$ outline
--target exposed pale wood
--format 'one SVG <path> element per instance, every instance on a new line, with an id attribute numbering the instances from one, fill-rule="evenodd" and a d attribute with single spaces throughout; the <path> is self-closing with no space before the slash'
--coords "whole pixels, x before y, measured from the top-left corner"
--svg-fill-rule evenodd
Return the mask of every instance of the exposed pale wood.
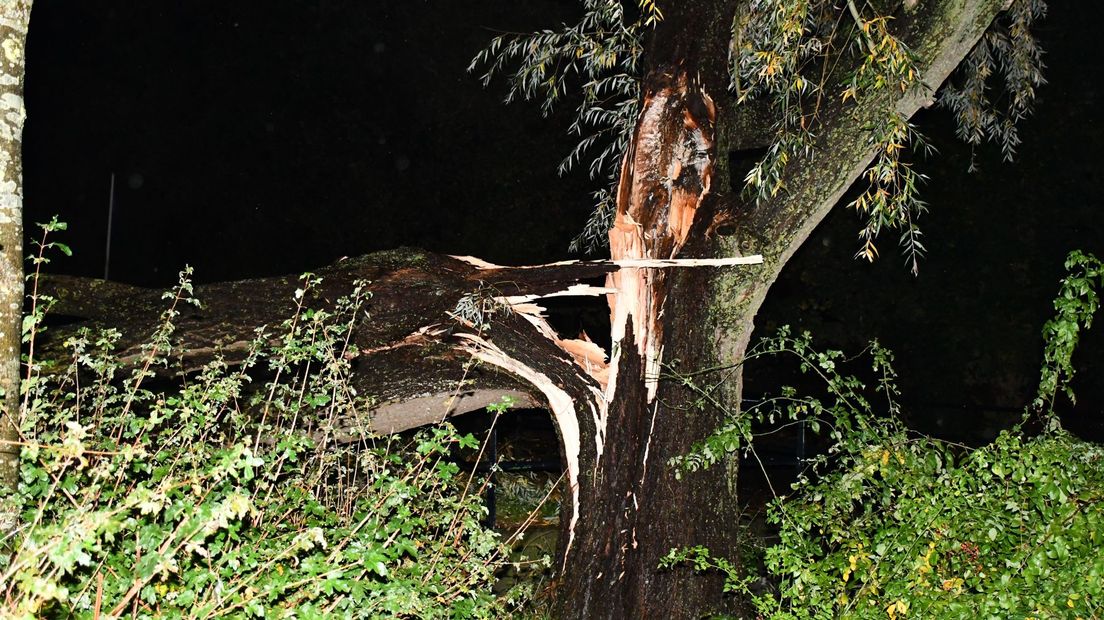
<path id="1" fill-rule="evenodd" d="M 612 338 L 615 351 L 622 343 L 628 322 L 633 320 L 636 337 L 635 348 L 643 357 L 649 401 L 655 396 L 663 345 L 663 331 L 660 314 L 666 295 L 666 275 L 663 270 L 646 267 L 679 265 L 679 261 L 674 260 L 687 240 L 697 212 L 711 187 L 714 162 L 714 126 L 716 109 L 711 97 L 696 79 L 681 68 L 673 66 L 653 74 L 646 91 L 633 141 L 623 163 L 617 198 L 617 211 L 609 236 L 612 262 L 625 267 L 607 276 L 607 285 L 619 292 L 610 296 Z M 618 363 L 616 355 L 611 363 L 607 393 L 610 398 L 616 388 Z"/>
<path id="2" fill-rule="evenodd" d="M 488 340 L 473 334 L 462 334 L 472 355 L 485 362 L 499 367 L 526 380 L 543 394 L 559 430 L 571 508 L 570 516 L 566 525 L 563 556 L 565 561 L 574 539 L 580 511 L 579 490 L 581 437 L 578 408 L 587 405 L 604 407 L 600 390 L 594 390 L 591 403 L 579 402 L 567 391 L 557 384 L 546 374 L 519 361 Z"/>
<path id="3" fill-rule="evenodd" d="M 761 255 L 757 255 L 716 258 L 675 258 L 663 259 L 659 258 L 639 259 L 622 259 L 611 261 L 614 265 L 623 268 L 651 268 L 656 269 L 702 267 L 719 267 L 762 264 L 763 260 Z"/>

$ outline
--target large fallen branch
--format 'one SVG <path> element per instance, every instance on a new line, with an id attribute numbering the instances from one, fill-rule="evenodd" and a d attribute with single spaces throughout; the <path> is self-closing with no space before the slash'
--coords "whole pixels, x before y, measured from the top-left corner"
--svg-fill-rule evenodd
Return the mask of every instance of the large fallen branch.
<path id="1" fill-rule="evenodd" d="M 452 257 L 406 248 L 337 261 L 315 273 L 322 281 L 308 291 L 307 307 L 329 308 L 359 282 L 367 282 L 371 296 L 352 336 L 356 354 L 351 381 L 359 393 L 373 396 L 373 408 L 359 420 L 344 420 L 334 431 L 339 438 L 354 440 L 368 434 L 397 432 L 482 408 L 508 394 L 519 407 L 548 407 L 562 397 L 535 375 L 555 377 L 558 385 L 575 399 L 594 400 L 606 383 L 606 353 L 589 340 L 560 337 L 544 319 L 537 301 L 544 297 L 616 295 L 614 288 L 589 283 L 625 267 L 710 267 L 753 264 L 757 256 L 717 261 L 669 260 L 623 266 L 615 261 L 570 261 L 523 267 L 498 266 L 470 257 Z M 275 327 L 295 313 L 295 290 L 301 286 L 300 277 L 286 276 L 196 286 L 200 307 L 183 306 L 174 339 L 184 372 L 193 371 L 218 356 L 232 364 L 243 361 L 260 326 Z M 52 312 L 82 320 L 75 324 L 49 331 L 40 350 L 57 359 L 65 355 L 60 343 L 78 327 L 91 326 L 118 329 L 122 335 L 118 351 L 121 360 L 140 360 L 143 345 L 156 329 L 166 305 L 161 291 L 94 279 L 54 276 L 43 279 L 39 291 L 58 300 Z M 459 311 L 465 298 L 471 303 L 490 303 L 492 311 L 477 325 Z M 488 348 L 479 342 L 496 348 L 495 360 L 483 359 Z M 489 363 L 471 366 L 473 356 Z"/>

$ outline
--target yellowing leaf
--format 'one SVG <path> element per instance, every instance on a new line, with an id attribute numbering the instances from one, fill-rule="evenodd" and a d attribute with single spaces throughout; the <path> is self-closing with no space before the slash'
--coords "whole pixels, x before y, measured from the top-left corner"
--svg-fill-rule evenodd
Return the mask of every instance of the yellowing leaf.
<path id="1" fill-rule="evenodd" d="M 891 620 L 896 620 L 898 613 L 903 616 L 907 614 L 910 605 L 905 601 L 898 599 L 898 600 L 886 607 L 886 613 Z"/>

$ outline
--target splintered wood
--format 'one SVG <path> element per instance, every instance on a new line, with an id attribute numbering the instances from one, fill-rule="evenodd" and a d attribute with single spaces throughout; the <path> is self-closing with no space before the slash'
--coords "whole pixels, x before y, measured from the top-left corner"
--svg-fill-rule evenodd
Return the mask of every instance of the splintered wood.
<path id="1" fill-rule="evenodd" d="M 579 498 L 579 459 L 581 443 L 577 404 L 568 393 L 558 386 L 545 374 L 520 362 L 504 352 L 492 342 L 474 334 L 461 333 L 456 335 L 463 340 L 463 347 L 472 355 L 483 362 L 497 366 L 527 381 L 542 393 L 547 400 L 552 415 L 559 429 L 563 446 L 567 480 L 571 497 L 572 511 L 567 529 L 568 535 L 565 545 L 566 550 L 570 550 L 575 534 L 575 526 L 579 518 L 580 507 Z"/>
<path id="2" fill-rule="evenodd" d="M 665 270 L 642 266 L 651 261 L 673 260 L 685 243 L 697 211 L 710 189 L 713 171 L 715 106 L 710 96 L 681 70 L 677 75 L 667 75 L 660 88 L 646 94 L 635 137 L 623 162 L 614 224 L 609 234 L 612 260 L 616 263 L 640 264 L 609 273 L 606 284 L 618 292 L 608 296 L 611 314 L 613 348 L 607 386 L 607 399 L 612 399 L 616 388 L 618 354 L 629 320 L 633 322 L 634 344 L 642 358 L 649 403 L 655 396 L 663 345 L 661 311 L 666 294 L 666 275 Z"/>
<path id="3" fill-rule="evenodd" d="M 605 296 L 611 299 L 615 296 L 624 293 L 613 286 L 597 286 L 575 283 L 561 289 L 548 292 L 520 295 L 503 295 L 494 297 L 495 301 L 510 307 L 512 311 L 524 317 L 542 334 L 571 356 L 586 373 L 601 385 L 605 394 L 608 383 L 609 368 L 608 359 L 610 355 L 585 335 L 578 339 L 562 339 L 544 319 L 545 308 L 535 302 L 541 299 L 560 297 Z M 760 264 L 764 261 L 761 255 L 718 258 L 626 258 L 614 260 L 570 260 L 536 265 L 516 266 L 500 266 L 472 256 L 451 256 L 485 271 L 505 271 L 516 270 L 520 272 L 547 269 L 579 267 L 590 269 L 608 267 L 606 271 L 608 283 L 613 283 L 608 274 L 623 270 L 663 270 L 675 268 L 710 267 L 722 267 Z M 631 278 L 625 281 L 633 285 L 638 278 Z"/>

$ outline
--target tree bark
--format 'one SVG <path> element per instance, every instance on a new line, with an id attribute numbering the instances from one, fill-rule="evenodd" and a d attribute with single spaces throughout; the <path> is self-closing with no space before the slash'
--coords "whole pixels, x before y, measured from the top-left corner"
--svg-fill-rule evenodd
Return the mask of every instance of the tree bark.
<path id="1" fill-rule="evenodd" d="M 730 414 L 739 410 L 742 386 L 740 367 L 759 307 L 786 262 L 875 156 L 865 126 L 891 109 L 910 117 L 959 64 L 997 14 L 1001 0 L 935 0 L 899 17 L 899 35 L 916 51 L 927 89 L 902 95 L 880 94 L 849 108 L 837 103 L 837 93 L 821 115 L 816 151 L 789 164 L 785 180 L 787 190 L 770 203 L 754 206 L 737 197 L 739 188 L 729 187 L 731 152 L 764 145 L 761 108 L 738 109 L 727 91 L 726 61 L 732 21 L 739 1 L 701 0 L 664 5 L 665 18 L 654 33 L 636 133 L 621 173 L 617 219 L 610 236 L 612 257 L 646 255 L 710 257 L 764 254 L 765 264 L 757 269 L 676 271 L 624 270 L 610 277 L 619 294 L 611 302 L 615 343 L 607 411 L 597 427 L 597 450 L 584 434 L 582 442 L 579 520 L 564 541 L 556 614 L 563 618 L 693 618 L 734 610 L 736 602 L 723 598 L 719 576 L 693 574 L 688 567 L 659 571 L 658 560 L 671 549 L 702 544 L 718 555 L 736 559 L 738 502 L 735 496 L 735 463 L 696 472 L 677 481 L 667 463 L 717 428 L 727 412 L 701 405 L 695 394 L 680 381 L 657 380 L 665 366 L 694 372 L 699 387 L 711 389 Z"/>
<path id="2" fill-rule="evenodd" d="M 522 407 L 544 406 L 544 394 L 530 382 L 493 365 L 471 366 L 473 342 L 484 342 L 512 357 L 530 359 L 542 373 L 565 366 L 580 377 L 565 377 L 566 382 L 582 382 L 591 343 L 554 337 L 533 302 L 544 295 L 598 295 L 607 289 L 585 285 L 581 280 L 599 278 L 618 267 L 606 261 L 516 269 L 405 248 L 344 260 L 316 271 L 321 283 L 309 289 L 303 301 L 305 308 L 330 309 L 359 282 L 366 282 L 370 294 L 362 315 L 357 317 L 353 339 L 352 387 L 373 399 L 362 420 L 335 420 L 334 438 L 350 442 L 371 433 L 390 433 L 440 421 L 452 415 L 480 409 L 508 394 Z M 173 374 L 194 372 L 217 356 L 233 365 L 245 359 L 259 327 L 267 326 L 271 344 L 279 343 L 279 325 L 296 313 L 295 291 L 302 286 L 299 277 L 285 276 L 196 286 L 194 294 L 201 306 L 178 306 L 173 356 L 180 364 L 164 371 Z M 62 343 L 80 328 L 113 328 L 122 333 L 115 352 L 124 365 L 141 363 L 144 342 L 156 331 L 166 304 L 160 291 L 100 280 L 59 276 L 43 276 L 38 292 L 56 299 L 52 314 L 84 320 L 44 332 L 39 343 L 38 359 L 65 360 L 68 355 Z M 456 315 L 457 304 L 465 295 L 481 306 L 485 316 L 479 325 Z"/>
<path id="3" fill-rule="evenodd" d="M 8 494 L 18 481 L 19 451 L 15 443 L 19 437 L 19 401 L 21 332 L 24 283 L 23 270 L 22 173 L 21 141 L 25 112 L 23 100 L 24 53 L 31 6 L 31 0 L 2 0 L 0 4 L 0 97 L 0 389 L 4 394 L 0 416 L 0 498 L 0 538 L 16 525 L 17 514 Z"/>

